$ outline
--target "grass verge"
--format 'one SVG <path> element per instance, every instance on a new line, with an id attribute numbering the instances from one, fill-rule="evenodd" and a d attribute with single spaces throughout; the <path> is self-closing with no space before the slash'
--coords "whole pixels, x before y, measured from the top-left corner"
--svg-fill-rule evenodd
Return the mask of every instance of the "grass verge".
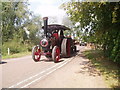
<path id="1" fill-rule="evenodd" d="M 103 76 L 105 81 L 109 87 L 114 89 L 119 88 L 120 88 L 120 70 L 117 64 L 109 60 L 108 58 L 104 57 L 104 55 L 102 51 L 98 50 L 87 50 L 89 51 L 85 51 L 83 52 L 85 56 L 89 59 L 90 59 L 90 60 L 95 67 L 100 71 Z"/>
<path id="2" fill-rule="evenodd" d="M 31 55 L 31 52 L 20 52 L 22 53 L 18 53 L 9 55 L 3 55 L 2 58 L 3 59 L 16 58 L 28 55 Z"/>

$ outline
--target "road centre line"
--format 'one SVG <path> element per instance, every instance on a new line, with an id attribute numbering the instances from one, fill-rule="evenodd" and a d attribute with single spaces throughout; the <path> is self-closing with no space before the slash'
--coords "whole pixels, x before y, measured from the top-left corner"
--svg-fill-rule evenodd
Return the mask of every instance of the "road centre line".
<path id="1" fill-rule="evenodd" d="M 56 66 L 57 66 L 62 63 L 58 63 L 60 64 L 57 64 L 41 72 L 37 74 L 26 79 L 16 84 L 9 87 L 10 88 L 14 88 L 14 87 L 19 85 L 23 83 L 29 81 L 27 80 L 31 80 L 31 79 L 40 75 L 53 68 Z"/>
<path id="2" fill-rule="evenodd" d="M 56 68 L 42 76 L 38 78 L 27 84 L 20 88 L 25 88 L 33 83 L 34 83 L 44 77 L 50 74 L 60 68 L 72 60 L 68 60 L 70 61 L 67 61 L 59 66 L 59 67 Z"/>
<path id="3" fill-rule="evenodd" d="M 26 79 L 16 84 L 9 87 L 9 88 L 13 88 L 24 83 L 25 82 L 27 82 L 29 80 L 33 79 L 33 78 L 38 76 L 44 73 L 57 66 L 60 65 L 59 68 L 63 66 L 73 59 L 72 57 L 71 59 L 66 61 L 62 63 L 56 64 L 53 66 L 37 74 Z M 46 76 L 54 71 L 58 69 L 57 67 L 56 69 L 54 69 L 50 72 L 49 72 L 45 75 L 43 76 Z M 43 77 L 42 75 L 41 78 Z M 39 79 L 40 79 L 40 78 L 39 77 Z M 34 81 L 35 83 L 35 80 Z"/>

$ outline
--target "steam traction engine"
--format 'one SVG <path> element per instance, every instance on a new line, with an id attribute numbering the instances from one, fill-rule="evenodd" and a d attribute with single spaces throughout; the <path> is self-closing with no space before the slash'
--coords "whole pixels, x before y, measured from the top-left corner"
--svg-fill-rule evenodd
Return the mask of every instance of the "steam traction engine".
<path id="1" fill-rule="evenodd" d="M 52 59 L 55 63 L 58 62 L 61 57 L 70 57 L 72 53 L 76 52 L 76 46 L 75 46 L 73 41 L 72 38 L 68 37 L 64 37 L 63 31 L 67 30 L 71 30 L 70 29 L 62 25 L 55 24 L 47 25 L 48 19 L 49 18 L 45 17 L 43 18 L 44 22 L 44 26 L 41 28 L 44 29 L 44 38 L 41 40 L 40 41 L 39 45 L 34 46 L 32 50 L 32 57 L 35 62 L 40 61 L 41 55 L 45 55 L 48 58 L 52 58 Z"/>

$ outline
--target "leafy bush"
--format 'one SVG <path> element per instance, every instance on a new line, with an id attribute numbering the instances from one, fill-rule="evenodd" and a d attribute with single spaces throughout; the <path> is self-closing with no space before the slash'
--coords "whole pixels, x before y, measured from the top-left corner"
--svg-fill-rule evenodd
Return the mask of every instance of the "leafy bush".
<path id="1" fill-rule="evenodd" d="M 5 42 L 2 46 L 2 54 L 5 55 L 6 55 L 8 51 L 8 47 L 10 50 L 10 54 L 13 54 L 27 51 L 27 47 L 23 44 L 18 43 L 20 42 L 14 41 L 10 41 L 12 42 Z"/>

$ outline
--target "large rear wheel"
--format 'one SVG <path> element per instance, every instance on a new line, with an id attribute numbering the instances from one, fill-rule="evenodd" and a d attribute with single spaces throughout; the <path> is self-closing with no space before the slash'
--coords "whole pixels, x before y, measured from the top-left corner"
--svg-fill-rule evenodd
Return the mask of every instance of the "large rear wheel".
<path id="1" fill-rule="evenodd" d="M 34 46 L 32 50 L 32 57 L 35 62 L 38 62 L 40 60 L 41 54 L 40 46 L 36 45 L 38 46 Z"/>
<path id="2" fill-rule="evenodd" d="M 70 57 L 71 55 L 71 39 L 70 38 L 66 38 L 64 39 L 63 40 L 61 46 L 61 55 L 64 57 Z"/>
<path id="3" fill-rule="evenodd" d="M 52 50 L 52 58 L 55 63 L 57 63 L 59 61 L 60 57 L 60 50 L 58 46 L 54 46 L 54 48 Z"/>

